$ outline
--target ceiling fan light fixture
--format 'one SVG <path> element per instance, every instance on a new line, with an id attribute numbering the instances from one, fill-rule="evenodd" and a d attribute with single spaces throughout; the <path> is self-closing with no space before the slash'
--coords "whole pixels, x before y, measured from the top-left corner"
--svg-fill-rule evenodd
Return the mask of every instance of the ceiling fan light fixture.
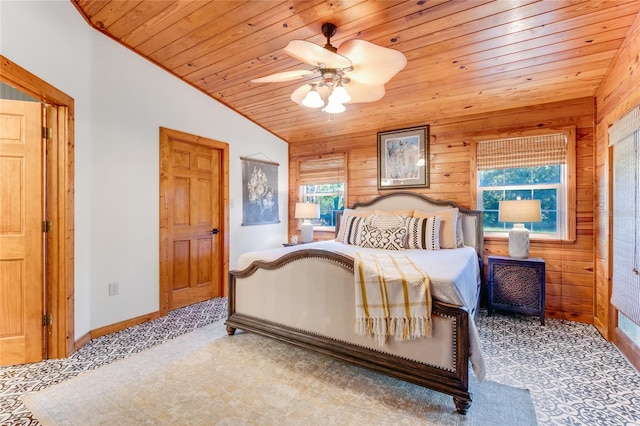
<path id="1" fill-rule="evenodd" d="M 351 99 L 351 97 L 343 86 L 342 81 L 338 81 L 337 85 L 335 87 L 332 92 L 332 93 L 329 97 L 330 102 L 334 101 L 343 104 L 349 102 Z"/>
<path id="2" fill-rule="evenodd" d="M 328 113 L 331 114 L 335 114 L 344 112 L 346 108 L 343 104 L 330 98 L 329 97 L 329 101 L 323 110 L 323 111 Z"/>
<path id="3" fill-rule="evenodd" d="M 311 108 L 318 108 L 324 106 L 324 102 L 322 98 L 316 89 L 315 85 L 312 85 L 310 90 L 301 102 L 303 106 Z"/>

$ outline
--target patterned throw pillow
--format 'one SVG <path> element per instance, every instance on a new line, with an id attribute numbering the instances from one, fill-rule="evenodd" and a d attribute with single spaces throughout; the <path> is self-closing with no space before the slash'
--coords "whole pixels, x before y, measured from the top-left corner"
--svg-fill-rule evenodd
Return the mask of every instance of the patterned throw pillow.
<path id="1" fill-rule="evenodd" d="M 342 240 L 342 244 L 358 245 L 361 237 L 363 225 L 364 225 L 367 218 L 368 217 L 348 216 L 344 223 L 344 232 Z"/>
<path id="2" fill-rule="evenodd" d="M 375 214 L 368 217 L 367 224 L 377 228 L 383 229 L 387 229 L 403 227 L 407 227 L 409 216 L 407 215 L 381 215 Z"/>
<path id="3" fill-rule="evenodd" d="M 364 248 L 375 248 L 389 250 L 403 250 L 407 234 L 407 229 L 404 227 L 390 228 L 384 229 L 365 224 L 362 228 L 362 232 L 359 243 L 358 245 Z"/>
<path id="4" fill-rule="evenodd" d="M 411 249 L 440 250 L 439 236 L 441 221 L 440 215 L 426 218 L 412 218 L 409 220 L 407 241 L 407 248 Z"/>

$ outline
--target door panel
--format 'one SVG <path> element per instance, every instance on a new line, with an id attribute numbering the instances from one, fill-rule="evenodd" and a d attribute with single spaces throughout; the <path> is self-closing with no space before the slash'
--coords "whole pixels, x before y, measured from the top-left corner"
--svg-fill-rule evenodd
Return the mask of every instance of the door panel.
<path id="1" fill-rule="evenodd" d="M 43 218 L 43 203 L 42 140 L 41 136 L 42 120 L 41 104 L 33 102 L 0 100 L 0 365 L 19 364 L 43 360 L 44 337 L 42 324 L 44 295 L 43 272 L 43 260 L 44 246 L 41 225 Z"/>
<path id="2" fill-rule="evenodd" d="M 167 148 L 170 156 L 166 196 L 168 207 L 168 236 L 171 241 L 172 250 L 169 254 L 169 267 L 172 271 L 169 286 L 169 309 L 174 309 L 215 297 L 221 296 L 221 269 L 220 234 L 214 234 L 212 230 L 220 227 L 220 191 L 217 187 L 220 183 L 220 154 L 218 150 L 210 147 L 181 141 L 170 137 Z"/>

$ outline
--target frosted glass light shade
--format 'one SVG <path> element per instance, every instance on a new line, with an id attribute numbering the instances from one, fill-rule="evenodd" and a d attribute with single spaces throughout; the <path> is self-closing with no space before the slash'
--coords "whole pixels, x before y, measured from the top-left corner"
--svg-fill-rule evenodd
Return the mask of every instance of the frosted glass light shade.
<path id="1" fill-rule="evenodd" d="M 328 104 L 327 105 L 324 109 L 324 111 L 328 113 L 335 114 L 340 113 L 345 111 L 345 106 L 341 103 L 330 99 Z"/>
<path id="2" fill-rule="evenodd" d="M 304 106 L 311 108 L 318 108 L 323 106 L 324 102 L 314 86 L 311 89 L 304 98 L 301 102 Z"/>
<path id="3" fill-rule="evenodd" d="M 349 102 L 351 98 L 347 91 L 344 87 L 341 82 L 338 82 L 332 93 L 329 97 L 329 102 L 334 101 L 343 104 Z"/>

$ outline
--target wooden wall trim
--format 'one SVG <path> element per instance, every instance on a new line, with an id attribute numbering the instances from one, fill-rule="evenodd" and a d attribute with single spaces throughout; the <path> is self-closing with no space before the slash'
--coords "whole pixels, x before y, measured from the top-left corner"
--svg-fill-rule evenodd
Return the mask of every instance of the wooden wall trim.
<path id="1" fill-rule="evenodd" d="M 95 329 L 90 332 L 90 340 L 109 334 L 123 330 L 127 328 L 160 318 L 162 315 L 160 311 L 156 311 L 148 314 L 142 315 L 137 317 L 122 321 Z"/>
<path id="2" fill-rule="evenodd" d="M 630 340 L 626 334 L 618 328 L 616 326 L 614 337 L 614 343 L 620 350 L 620 351 L 635 368 L 640 372 L 640 348 Z"/>
<path id="3" fill-rule="evenodd" d="M 54 324 L 48 332 L 47 353 L 48 358 L 57 358 L 66 357 L 75 351 L 74 332 L 74 239 L 75 232 L 74 205 L 74 99 L 0 54 L 0 81 L 9 85 L 43 102 L 54 106 L 57 110 L 56 132 L 53 141 L 53 152 L 49 153 L 52 163 L 48 165 L 53 176 L 48 180 L 47 201 L 50 207 L 48 218 L 56 228 L 54 236 L 49 242 L 46 262 L 48 266 L 47 277 L 48 286 L 46 300 L 46 310 L 53 315 Z"/>

